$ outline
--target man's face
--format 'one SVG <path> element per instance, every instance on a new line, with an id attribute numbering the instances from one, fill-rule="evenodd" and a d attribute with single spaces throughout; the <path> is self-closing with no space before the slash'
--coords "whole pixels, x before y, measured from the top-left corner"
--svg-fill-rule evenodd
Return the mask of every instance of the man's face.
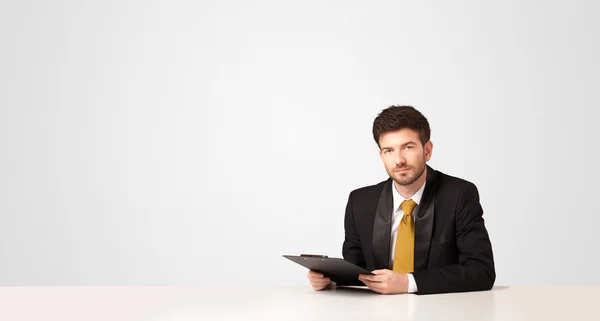
<path id="1" fill-rule="evenodd" d="M 423 146 L 420 141 L 418 133 L 410 129 L 402 129 L 397 131 L 389 132 L 383 134 L 379 136 L 380 155 L 389 176 L 398 184 L 404 186 L 412 184 L 422 175 L 426 168 L 426 162 L 430 160 L 433 146 L 430 140 Z"/>

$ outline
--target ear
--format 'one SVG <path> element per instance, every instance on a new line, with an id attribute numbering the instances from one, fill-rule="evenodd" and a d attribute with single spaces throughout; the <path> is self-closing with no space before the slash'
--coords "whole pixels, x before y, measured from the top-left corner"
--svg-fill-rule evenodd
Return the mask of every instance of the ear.
<path id="1" fill-rule="evenodd" d="M 424 146 L 425 157 L 426 161 L 429 161 L 431 158 L 433 150 L 433 143 L 430 141 L 428 141 Z"/>

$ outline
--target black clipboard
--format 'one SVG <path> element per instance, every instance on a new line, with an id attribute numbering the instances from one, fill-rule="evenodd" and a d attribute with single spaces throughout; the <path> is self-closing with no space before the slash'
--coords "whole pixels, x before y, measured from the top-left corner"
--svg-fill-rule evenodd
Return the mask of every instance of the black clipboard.
<path id="1" fill-rule="evenodd" d="M 332 281 L 338 284 L 351 283 L 355 283 L 358 279 L 359 274 L 365 274 L 374 275 L 373 273 L 363 268 L 349 262 L 341 258 L 330 258 L 325 255 L 301 254 L 300 256 L 292 255 L 284 255 L 282 256 L 294 262 L 311 270 L 322 273 Z"/>

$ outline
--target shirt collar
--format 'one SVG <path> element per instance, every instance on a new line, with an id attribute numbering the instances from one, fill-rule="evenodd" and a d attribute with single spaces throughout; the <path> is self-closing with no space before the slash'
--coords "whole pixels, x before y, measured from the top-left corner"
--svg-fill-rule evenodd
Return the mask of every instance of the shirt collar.
<path id="1" fill-rule="evenodd" d="M 391 186 L 392 190 L 394 210 L 394 213 L 401 209 L 400 206 L 403 201 L 407 200 L 396 190 L 393 180 Z M 426 181 L 416 193 L 408 199 L 412 199 L 418 206 L 420 203 L 426 183 Z"/>

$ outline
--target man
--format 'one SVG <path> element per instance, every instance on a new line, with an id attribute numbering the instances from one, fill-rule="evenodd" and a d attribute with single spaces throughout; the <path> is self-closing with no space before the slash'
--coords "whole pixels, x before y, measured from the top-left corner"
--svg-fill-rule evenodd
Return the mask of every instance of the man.
<path id="1" fill-rule="evenodd" d="M 471 182 L 444 174 L 426 164 L 431 158 L 433 149 L 428 121 L 420 112 L 410 106 L 391 106 L 380 113 L 373 123 L 373 136 L 380 150 L 381 159 L 389 176 L 387 180 L 378 184 L 357 189 L 350 193 L 344 220 L 345 234 L 342 251 L 345 260 L 372 271 L 375 275 L 360 275 L 355 283 L 337 285 L 366 285 L 369 289 L 382 294 L 408 293 L 425 294 L 490 290 L 495 282 L 495 270 L 491 243 L 485 226 L 477 188 Z M 330 279 L 314 271 L 309 271 L 308 278 L 314 290 L 329 289 L 333 284 Z"/>

